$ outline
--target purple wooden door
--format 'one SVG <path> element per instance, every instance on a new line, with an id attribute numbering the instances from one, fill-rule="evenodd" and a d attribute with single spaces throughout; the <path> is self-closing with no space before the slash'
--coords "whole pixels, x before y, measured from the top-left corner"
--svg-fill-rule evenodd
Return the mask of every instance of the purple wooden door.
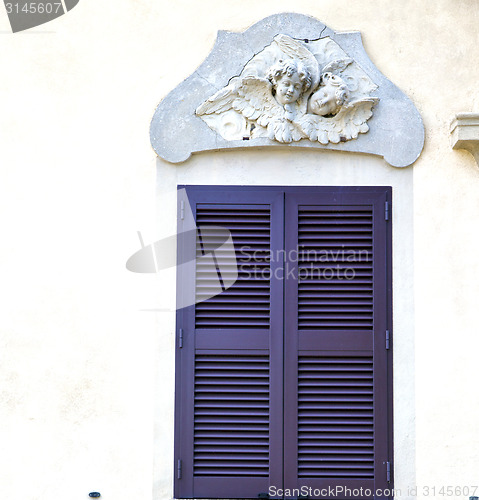
<path id="1" fill-rule="evenodd" d="M 374 489 L 392 487 L 388 480 L 392 451 L 390 350 L 386 349 L 386 332 L 391 330 L 390 223 L 385 218 L 385 204 L 390 202 L 391 188 L 341 187 L 303 188 L 190 186 L 185 189 L 199 229 L 197 239 L 178 246 L 179 260 L 196 253 L 197 263 L 188 280 L 179 271 L 178 286 L 195 286 L 197 304 L 177 311 L 177 353 L 175 455 L 175 498 L 259 498 L 273 488 L 294 492 L 285 498 L 298 498 L 297 489 L 351 488 Z M 198 259 L 221 242 L 218 226 L 230 229 L 234 243 L 238 278 L 233 286 L 205 301 L 234 267 L 218 250 L 210 264 Z M 334 498 L 351 498 L 336 491 Z"/>

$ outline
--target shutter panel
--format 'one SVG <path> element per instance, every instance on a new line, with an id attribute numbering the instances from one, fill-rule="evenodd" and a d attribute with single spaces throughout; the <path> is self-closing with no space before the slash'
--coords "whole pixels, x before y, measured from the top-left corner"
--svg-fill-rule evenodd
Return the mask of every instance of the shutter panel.
<path id="1" fill-rule="evenodd" d="M 372 239 L 373 224 L 371 207 L 355 206 L 344 206 L 340 208 L 332 206 L 303 206 L 298 208 L 298 244 L 299 252 L 298 315 L 298 329 L 303 330 L 346 330 L 371 329 L 373 322 L 372 278 Z M 308 276 L 301 280 L 302 275 Z"/>
<path id="2" fill-rule="evenodd" d="M 195 287 L 196 305 L 183 308 L 177 314 L 177 328 L 182 330 L 183 347 L 177 349 L 177 367 L 175 453 L 176 465 L 181 465 L 181 473 L 175 477 L 175 498 L 257 498 L 260 493 L 267 493 L 271 484 L 282 484 L 282 410 L 283 320 L 282 315 L 283 291 L 282 278 L 277 274 L 278 263 L 270 261 L 270 251 L 283 247 L 283 222 L 284 196 L 282 192 L 220 188 L 187 187 L 188 200 L 198 227 L 197 241 L 189 243 L 196 246 L 196 268 L 186 276 L 179 270 L 178 287 Z M 214 250 L 223 242 L 220 228 L 227 228 L 231 233 L 237 262 L 221 250 Z M 190 252 L 179 244 L 179 263 Z M 231 287 L 224 286 L 227 281 L 237 273 L 237 279 Z M 217 288 L 225 290 L 211 297 Z"/>
<path id="3" fill-rule="evenodd" d="M 387 488 L 386 474 L 389 446 L 387 391 L 388 370 L 385 337 L 388 321 L 388 285 L 386 272 L 389 231 L 384 218 L 384 203 L 390 196 L 390 188 L 316 188 L 314 192 L 287 192 L 285 242 L 287 262 L 290 272 L 285 282 L 285 488 L 297 488 L 303 485 L 313 488 L 362 488 L 366 489 Z M 350 498 L 355 495 L 339 494 L 335 498 Z"/>
<path id="4" fill-rule="evenodd" d="M 271 211 L 268 205 L 228 205 L 221 207 L 202 204 L 197 207 L 196 222 L 199 229 L 199 241 L 197 245 L 197 256 L 200 257 L 208 246 L 217 244 L 221 241 L 217 236 L 219 226 L 231 231 L 234 244 L 238 250 L 237 262 L 222 262 L 223 255 L 215 253 L 223 279 L 224 273 L 233 273 L 238 267 L 239 273 L 233 286 L 222 293 L 205 301 L 204 298 L 209 296 L 210 285 L 209 281 L 218 279 L 216 273 L 211 277 L 208 263 L 197 265 L 196 274 L 196 296 L 198 301 L 195 312 L 196 328 L 220 328 L 232 329 L 237 327 L 248 328 L 270 329 L 270 306 L 269 255 L 271 240 Z M 255 279 L 248 279 L 253 275 Z"/>
<path id="5" fill-rule="evenodd" d="M 373 378 L 373 357 L 347 353 L 336 357 L 319 353 L 315 355 L 299 355 L 298 360 L 298 478 L 307 478 L 374 479 Z"/>

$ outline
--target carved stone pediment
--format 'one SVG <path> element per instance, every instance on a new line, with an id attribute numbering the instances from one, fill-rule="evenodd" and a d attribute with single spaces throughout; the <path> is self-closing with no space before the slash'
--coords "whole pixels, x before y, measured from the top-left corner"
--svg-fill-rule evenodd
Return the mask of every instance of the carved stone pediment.
<path id="1" fill-rule="evenodd" d="M 403 167 L 415 162 L 421 151 L 424 141 L 424 129 L 418 112 L 410 100 L 377 70 L 365 53 L 359 32 L 335 33 L 317 20 L 300 14 L 281 14 L 264 19 L 243 33 L 220 32 L 215 47 L 200 68 L 168 95 L 157 108 L 151 127 L 151 142 L 158 155 L 171 162 L 185 161 L 193 152 L 241 147 L 280 146 L 330 149 L 377 154 L 383 156 L 392 166 Z"/>

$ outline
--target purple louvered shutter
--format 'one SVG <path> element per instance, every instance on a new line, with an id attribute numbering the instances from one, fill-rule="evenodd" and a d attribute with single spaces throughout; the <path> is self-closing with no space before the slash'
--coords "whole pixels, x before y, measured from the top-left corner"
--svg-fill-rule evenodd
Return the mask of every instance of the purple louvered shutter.
<path id="1" fill-rule="evenodd" d="M 285 281 L 285 408 L 284 413 L 285 443 L 285 487 L 291 489 L 306 485 L 312 488 L 331 488 L 340 493 L 334 498 L 352 498 L 352 494 L 345 490 L 388 488 L 388 464 L 391 447 L 388 411 L 388 352 L 386 348 L 386 332 L 389 328 L 390 287 L 388 273 L 390 242 L 390 225 L 385 219 L 385 203 L 390 199 L 390 188 L 319 188 L 286 193 L 286 221 L 285 240 L 287 263 L 290 273 Z"/>
<path id="2" fill-rule="evenodd" d="M 192 261 L 178 269 L 179 294 L 193 295 L 197 303 L 177 311 L 175 467 L 175 498 L 255 498 L 268 493 L 270 486 L 291 491 L 304 486 L 314 489 L 332 487 L 374 489 L 391 487 L 392 425 L 392 378 L 391 351 L 386 349 L 386 331 L 391 331 L 391 223 L 385 219 L 386 202 L 390 205 L 391 189 L 382 187 L 229 187 L 187 186 L 186 192 L 199 233 L 189 232 L 190 241 L 181 237 L 178 250 L 179 262 Z M 235 255 L 225 248 L 223 227 L 230 231 Z M 334 498 L 353 498 L 336 492 Z M 183 221 L 179 218 L 179 234 L 184 230 Z"/>
<path id="3" fill-rule="evenodd" d="M 276 271 L 278 263 L 270 262 L 270 250 L 283 246 L 283 193 L 275 191 L 253 191 L 223 188 L 187 187 L 186 191 L 198 228 L 195 268 L 190 268 L 195 275 L 194 284 L 190 276 L 179 276 L 178 286 L 195 286 L 197 304 L 179 310 L 177 314 L 178 341 L 182 347 L 177 349 L 176 421 L 175 442 L 175 498 L 256 498 L 267 491 L 271 484 L 282 484 L 282 412 L 283 320 L 282 316 L 283 290 L 282 280 Z M 236 258 L 227 257 L 217 248 L 222 242 L 220 227 L 231 231 Z M 238 273 L 237 281 L 228 289 L 225 284 L 229 275 L 235 272 L 235 266 Z M 182 253 L 192 255 L 190 250 L 179 247 L 179 262 L 184 260 Z M 215 258 L 202 261 L 202 257 L 212 250 Z M 211 298 L 218 287 L 227 289 Z"/>

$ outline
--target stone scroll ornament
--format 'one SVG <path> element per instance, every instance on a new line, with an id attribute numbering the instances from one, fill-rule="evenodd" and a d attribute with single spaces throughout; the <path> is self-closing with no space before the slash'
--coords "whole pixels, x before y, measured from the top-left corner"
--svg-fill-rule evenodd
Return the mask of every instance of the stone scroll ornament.
<path id="1" fill-rule="evenodd" d="M 217 92 L 198 107 L 195 112 L 216 132 L 227 140 L 266 137 L 284 144 L 305 139 L 323 144 L 344 142 L 358 137 L 358 133 L 367 133 L 369 129 L 367 122 L 373 113 L 373 107 L 380 99 L 370 95 L 377 87 L 350 57 L 346 55 L 332 39 L 319 40 L 307 46 L 287 35 L 281 34 L 274 37 L 272 43 L 248 62 L 239 76 L 233 78 L 226 87 Z"/>
<path id="2" fill-rule="evenodd" d="M 335 32 L 318 20 L 301 14 L 284 13 L 269 16 L 240 33 L 221 31 L 210 54 L 198 68 L 164 98 L 157 108 L 150 127 L 151 143 L 158 156 L 172 163 L 185 162 L 193 153 L 238 148 L 268 148 L 313 149 L 380 155 L 392 166 L 405 167 L 417 160 L 424 146 L 424 129 L 421 117 L 411 100 L 379 71 L 367 55 L 359 32 Z"/>

